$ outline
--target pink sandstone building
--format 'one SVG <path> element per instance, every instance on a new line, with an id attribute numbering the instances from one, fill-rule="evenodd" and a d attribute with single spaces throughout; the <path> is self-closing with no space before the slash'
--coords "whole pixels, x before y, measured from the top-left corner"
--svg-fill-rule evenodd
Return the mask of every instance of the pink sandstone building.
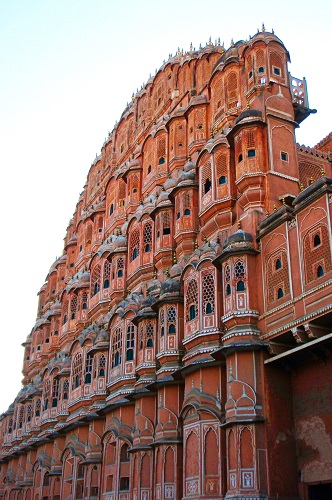
<path id="1" fill-rule="evenodd" d="M 331 214 L 332 210 L 332 134 L 312 148 L 297 145 L 294 131 L 310 114 L 305 82 L 288 74 L 289 54 L 279 37 L 263 29 L 247 41 L 234 43 L 226 50 L 219 42 L 173 55 L 131 100 L 94 161 L 65 236 L 63 254 L 51 266 L 39 294 L 38 318 L 24 344 L 23 387 L 12 404 L 0 418 L 0 498 L 8 500 L 79 499 L 128 500 L 232 499 L 255 500 L 311 500 L 332 498 L 332 469 L 332 302 Z"/>

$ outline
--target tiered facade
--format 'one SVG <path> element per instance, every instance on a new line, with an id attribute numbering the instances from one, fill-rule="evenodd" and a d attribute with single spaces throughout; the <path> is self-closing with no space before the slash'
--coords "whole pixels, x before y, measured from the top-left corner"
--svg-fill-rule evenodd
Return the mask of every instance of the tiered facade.
<path id="1" fill-rule="evenodd" d="M 332 306 L 331 212 L 332 198 L 331 135 L 313 149 L 298 146 L 294 139 L 294 129 L 310 114 L 304 81 L 291 77 L 287 71 L 288 51 L 276 36 L 263 30 L 249 40 L 233 43 L 227 51 L 218 43 L 172 56 L 132 99 L 93 163 L 66 233 L 63 255 L 53 263 L 39 294 L 38 318 L 24 345 L 23 387 L 11 407 L 1 416 L 0 499 L 102 499 L 106 500 L 199 499 L 322 499 L 332 484 L 332 394 L 331 330 Z"/>

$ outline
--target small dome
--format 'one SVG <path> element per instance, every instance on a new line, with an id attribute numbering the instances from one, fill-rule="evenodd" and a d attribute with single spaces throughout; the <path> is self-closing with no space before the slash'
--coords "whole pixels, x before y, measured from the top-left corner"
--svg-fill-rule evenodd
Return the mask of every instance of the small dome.
<path id="1" fill-rule="evenodd" d="M 171 177 L 170 177 L 165 181 L 164 185 L 163 185 L 165 190 L 168 190 L 173 188 L 176 184 L 176 180 Z"/>
<path id="2" fill-rule="evenodd" d="M 194 171 L 192 170 L 190 171 L 182 171 L 178 179 L 177 185 L 186 182 L 186 183 L 195 181 L 196 180 L 196 176 Z"/>
<path id="3" fill-rule="evenodd" d="M 238 229 L 238 231 L 226 239 L 223 246 L 223 250 L 230 250 L 243 247 L 253 247 L 253 236 L 249 233 L 247 233 L 240 229 Z"/>
<path id="4" fill-rule="evenodd" d="M 170 278 L 175 279 L 173 278 L 180 277 L 182 273 L 182 267 L 177 263 L 176 263 L 170 268 L 169 273 Z"/>
<path id="5" fill-rule="evenodd" d="M 181 285 L 180 281 L 175 280 L 170 277 L 168 277 L 162 285 L 161 288 L 160 296 L 165 296 L 163 295 L 170 294 L 179 293 L 181 289 Z"/>
<path id="6" fill-rule="evenodd" d="M 247 118 L 262 118 L 262 112 L 259 110 L 251 109 L 247 109 L 244 111 L 236 118 L 235 123 L 237 124 L 243 120 Z"/>
<path id="7" fill-rule="evenodd" d="M 183 168 L 184 171 L 187 172 L 196 168 L 196 163 L 192 161 L 191 160 L 189 156 L 187 163 L 186 161 L 186 163 Z"/>

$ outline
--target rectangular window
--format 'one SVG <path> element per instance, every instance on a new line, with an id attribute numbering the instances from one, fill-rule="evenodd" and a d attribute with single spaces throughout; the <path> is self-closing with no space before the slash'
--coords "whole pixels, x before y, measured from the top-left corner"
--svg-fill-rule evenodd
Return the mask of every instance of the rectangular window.
<path id="1" fill-rule="evenodd" d="M 273 66 L 273 73 L 278 76 L 282 75 L 281 74 L 281 69 L 277 67 Z"/>
<path id="2" fill-rule="evenodd" d="M 288 153 L 281 151 L 281 160 L 284 161 L 288 161 Z"/>

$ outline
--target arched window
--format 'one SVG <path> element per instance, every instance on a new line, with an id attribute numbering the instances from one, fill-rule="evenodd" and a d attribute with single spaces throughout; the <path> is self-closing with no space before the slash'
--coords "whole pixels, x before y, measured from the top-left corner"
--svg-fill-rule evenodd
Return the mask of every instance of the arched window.
<path id="1" fill-rule="evenodd" d="M 94 268 L 92 273 L 91 280 L 91 295 L 93 296 L 97 294 L 99 292 L 100 288 L 101 268 L 100 264 L 97 264 Z"/>
<path id="2" fill-rule="evenodd" d="M 170 226 L 170 212 L 164 212 L 162 215 L 163 233 L 163 235 L 169 235 L 171 231 Z"/>
<path id="3" fill-rule="evenodd" d="M 131 262 L 137 258 L 139 254 L 140 242 L 140 238 L 139 229 L 135 229 L 131 235 L 130 242 L 130 262 Z"/>
<path id="4" fill-rule="evenodd" d="M 324 271 L 322 266 L 320 264 L 317 269 L 317 277 L 322 277 L 324 275 Z"/>
<path id="5" fill-rule="evenodd" d="M 52 399 L 52 408 L 56 408 L 58 403 L 59 391 L 59 380 L 58 378 L 54 378 L 53 380 Z"/>
<path id="6" fill-rule="evenodd" d="M 189 313 L 189 319 L 190 321 L 196 318 L 196 309 L 194 304 L 192 304 L 191 306 L 190 304 Z"/>
<path id="7" fill-rule="evenodd" d="M 50 396 L 51 383 L 50 380 L 46 380 L 44 386 L 44 411 L 46 411 L 48 409 Z"/>
<path id="8" fill-rule="evenodd" d="M 91 384 L 92 380 L 93 361 L 93 357 L 91 354 L 87 354 L 85 364 L 85 381 L 84 379 L 85 384 Z"/>
<path id="9" fill-rule="evenodd" d="M 124 263 L 124 259 L 121 257 L 119 257 L 117 263 L 117 277 L 123 277 Z"/>
<path id="10" fill-rule="evenodd" d="M 152 348 L 154 345 L 154 326 L 152 322 L 150 322 L 152 321 L 148 322 L 146 329 L 146 347 L 148 348 Z"/>
<path id="11" fill-rule="evenodd" d="M 103 283 L 103 287 L 104 289 L 109 288 L 110 284 L 111 268 L 111 262 L 107 260 L 106 260 L 104 264 L 103 274 L 103 278 L 104 282 Z"/>
<path id="12" fill-rule="evenodd" d="M 226 286 L 226 294 L 228 297 L 231 293 L 231 285 L 228 283 Z"/>
<path id="13" fill-rule="evenodd" d="M 212 184 L 210 179 L 209 178 L 207 179 L 206 180 L 204 184 L 204 194 L 206 194 L 210 191 Z"/>
<path id="14" fill-rule="evenodd" d="M 321 243 L 320 235 L 319 234 L 315 234 L 313 242 L 314 242 L 314 247 L 316 247 L 320 245 Z"/>
<path id="15" fill-rule="evenodd" d="M 100 377 L 104 377 L 105 375 L 106 362 L 106 358 L 104 354 L 103 354 L 99 356 L 98 363 L 98 376 Z"/>
<path id="16" fill-rule="evenodd" d="M 111 354 L 112 364 L 112 368 L 114 368 L 120 364 L 121 364 L 122 339 L 122 328 L 118 327 L 115 331 L 113 335 L 112 344 L 112 350 Z"/>
<path id="17" fill-rule="evenodd" d="M 219 179 L 219 185 L 227 184 L 226 183 L 226 176 L 220 176 Z"/>
<path id="18" fill-rule="evenodd" d="M 37 399 L 35 405 L 35 416 L 38 417 L 40 416 L 41 406 L 41 399 Z"/>
<path id="19" fill-rule="evenodd" d="M 77 307 L 77 296 L 75 295 L 74 294 L 71 298 L 71 318 L 72 320 L 75 319 L 76 315 Z"/>
<path id="20" fill-rule="evenodd" d="M 77 388 L 81 385 L 82 381 L 82 354 L 78 352 L 74 358 L 72 366 L 72 389 L 76 389 Z"/>
<path id="21" fill-rule="evenodd" d="M 245 285 L 243 281 L 241 280 L 237 282 L 236 287 L 236 291 L 240 292 L 241 290 L 241 292 L 245 290 Z"/>
<path id="22" fill-rule="evenodd" d="M 184 211 L 184 216 L 187 216 L 191 214 L 189 213 L 191 213 L 189 208 L 186 208 Z"/>
<path id="23" fill-rule="evenodd" d="M 276 270 L 281 269 L 282 265 L 281 260 L 278 258 L 275 263 L 275 268 Z"/>
<path id="24" fill-rule="evenodd" d="M 85 310 L 87 309 L 88 295 L 85 291 L 82 295 L 81 304 L 82 302 L 82 309 Z"/>
<path id="25" fill-rule="evenodd" d="M 191 321 L 191 320 L 195 319 L 198 313 L 198 287 L 196 279 L 192 279 L 188 284 L 186 296 L 186 313 L 187 321 Z"/>
<path id="26" fill-rule="evenodd" d="M 63 400 L 67 400 L 68 399 L 69 389 L 69 381 L 68 379 L 64 379 L 62 386 L 62 398 Z"/>
<path id="27" fill-rule="evenodd" d="M 206 273 L 203 277 L 202 285 L 203 293 L 203 310 L 206 314 L 210 314 L 214 312 L 215 302 L 215 283 L 213 275 L 210 273 Z"/>
<path id="28" fill-rule="evenodd" d="M 242 162 L 243 158 L 243 156 L 241 152 L 238 156 L 238 163 Z"/>
<path id="29" fill-rule="evenodd" d="M 147 222 L 144 226 L 143 231 L 144 251 L 146 252 L 150 252 L 151 248 L 152 240 L 152 224 L 151 222 Z"/>
<path id="30" fill-rule="evenodd" d="M 114 204 L 112 203 L 110 207 L 109 214 L 110 215 L 112 215 L 114 211 Z"/>
<path id="31" fill-rule="evenodd" d="M 121 448 L 120 453 L 120 462 L 128 462 L 130 460 L 128 452 L 129 446 L 127 443 L 124 443 Z"/>
<path id="32" fill-rule="evenodd" d="M 280 299 L 284 296 L 284 293 L 282 288 L 278 288 L 277 294 L 277 298 Z"/>
<path id="33" fill-rule="evenodd" d="M 133 324 L 129 324 L 127 328 L 126 347 L 126 361 L 132 361 L 134 358 L 135 337 L 135 328 Z"/>
<path id="34" fill-rule="evenodd" d="M 168 333 L 171 334 L 175 334 L 176 332 L 176 316 L 177 318 L 176 312 L 176 308 L 173 306 L 169 306 L 167 309 L 167 315 L 168 329 Z"/>

